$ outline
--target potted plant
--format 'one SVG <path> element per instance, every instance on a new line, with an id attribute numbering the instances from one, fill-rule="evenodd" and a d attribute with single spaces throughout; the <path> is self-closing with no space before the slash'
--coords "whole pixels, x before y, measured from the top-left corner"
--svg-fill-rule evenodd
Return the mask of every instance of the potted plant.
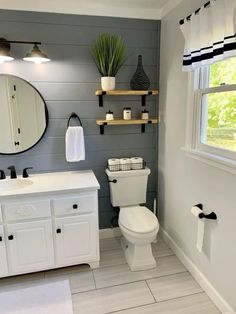
<path id="1" fill-rule="evenodd" d="M 98 39 L 96 40 L 92 46 L 92 55 L 98 70 L 101 75 L 101 84 L 102 90 L 106 91 L 115 89 L 115 77 L 117 73 L 123 64 L 125 59 L 125 46 L 123 40 L 118 36 L 104 33 L 99 35 Z"/>

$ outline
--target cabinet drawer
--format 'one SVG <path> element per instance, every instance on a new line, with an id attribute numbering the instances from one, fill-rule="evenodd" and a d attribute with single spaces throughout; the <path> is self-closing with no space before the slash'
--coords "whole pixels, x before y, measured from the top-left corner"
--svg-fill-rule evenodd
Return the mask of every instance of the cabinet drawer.
<path id="1" fill-rule="evenodd" d="M 49 200 L 38 200 L 36 201 L 13 202 L 15 203 L 11 202 L 4 204 L 3 205 L 4 214 L 7 221 L 23 220 L 30 219 L 38 218 L 51 217 L 50 202 Z"/>
<path id="2" fill-rule="evenodd" d="M 88 193 L 84 194 L 80 194 L 75 196 L 67 197 L 63 197 L 55 198 L 53 201 L 53 207 L 55 216 L 70 215 L 84 213 L 88 213 L 93 212 L 96 210 L 97 206 L 96 197 L 96 193 Z"/>

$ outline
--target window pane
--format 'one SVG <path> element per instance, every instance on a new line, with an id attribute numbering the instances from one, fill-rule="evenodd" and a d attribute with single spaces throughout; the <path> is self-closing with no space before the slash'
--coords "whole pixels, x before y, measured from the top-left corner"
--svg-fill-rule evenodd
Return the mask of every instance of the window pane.
<path id="1" fill-rule="evenodd" d="M 236 56 L 232 58 L 226 59 L 225 61 L 221 61 L 214 64 L 210 66 L 210 80 L 209 85 L 210 87 L 214 87 L 219 86 L 223 84 L 236 84 Z"/>
<path id="2" fill-rule="evenodd" d="M 210 145 L 215 147 L 227 149 L 232 151 L 236 151 L 236 91 L 230 91 L 228 92 L 221 92 L 209 94 L 205 95 L 202 100 L 202 110 L 201 133 L 201 142 L 205 144 Z"/>

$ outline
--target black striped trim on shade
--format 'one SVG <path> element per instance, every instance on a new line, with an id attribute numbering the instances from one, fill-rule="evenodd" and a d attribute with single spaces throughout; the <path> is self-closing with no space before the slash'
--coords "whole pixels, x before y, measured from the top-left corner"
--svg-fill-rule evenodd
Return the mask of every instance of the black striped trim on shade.
<path id="1" fill-rule="evenodd" d="M 206 60 L 212 59 L 216 56 L 222 55 L 226 52 L 230 52 L 231 51 L 236 50 L 236 41 L 231 43 L 224 43 L 224 41 L 222 41 L 220 42 L 214 43 L 213 46 L 206 47 L 199 49 L 201 50 L 194 51 L 190 54 L 186 55 L 184 55 L 184 58 L 192 57 L 191 58 L 187 60 L 184 59 L 183 62 L 183 66 L 189 66 L 192 64 Z M 225 40 L 230 39 L 236 38 L 236 34 L 232 36 L 225 37 Z M 214 46 L 222 44 L 222 47 L 218 48 L 214 48 Z M 213 51 L 204 53 L 204 50 L 210 50 L 208 49 L 213 49 Z M 195 56 L 193 56 L 191 55 L 195 53 L 199 53 L 199 55 Z"/>

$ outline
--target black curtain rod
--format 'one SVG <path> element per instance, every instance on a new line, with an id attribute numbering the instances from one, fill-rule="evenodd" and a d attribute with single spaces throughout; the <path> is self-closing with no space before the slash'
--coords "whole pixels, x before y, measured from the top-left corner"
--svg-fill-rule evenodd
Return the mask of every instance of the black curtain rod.
<path id="1" fill-rule="evenodd" d="M 205 3 L 203 7 L 206 8 L 208 8 L 210 5 L 210 1 L 209 1 Z M 189 21 L 191 20 L 192 14 L 191 14 L 185 18 L 187 19 L 185 20 Z M 199 13 L 202 8 L 198 8 L 194 13 L 195 15 Z M 186 19 L 181 19 L 179 22 L 180 25 L 183 25 L 184 24 L 184 20 Z"/>

